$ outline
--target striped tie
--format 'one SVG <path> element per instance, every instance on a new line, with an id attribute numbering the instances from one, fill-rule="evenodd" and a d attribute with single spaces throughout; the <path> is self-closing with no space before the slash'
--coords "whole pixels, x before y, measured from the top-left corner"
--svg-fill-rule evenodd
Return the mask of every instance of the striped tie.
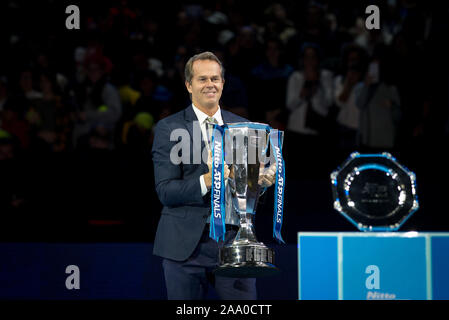
<path id="1" fill-rule="evenodd" d="M 205 121 L 206 128 L 207 140 L 209 148 L 210 148 L 211 141 L 212 137 L 213 127 L 214 127 L 213 124 L 218 124 L 218 121 L 213 117 L 207 117 Z"/>

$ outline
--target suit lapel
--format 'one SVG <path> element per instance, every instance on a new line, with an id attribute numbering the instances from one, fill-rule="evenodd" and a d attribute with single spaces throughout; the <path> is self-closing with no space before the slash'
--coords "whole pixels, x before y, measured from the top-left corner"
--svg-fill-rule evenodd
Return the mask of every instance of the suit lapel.
<path id="1" fill-rule="evenodd" d="M 232 121 L 229 116 L 227 112 L 222 109 L 219 110 L 221 110 L 221 114 L 223 122 L 226 124 L 232 122 Z"/>
<path id="2" fill-rule="evenodd" d="M 225 124 L 237 122 L 242 122 L 242 120 L 237 117 L 233 114 L 232 113 L 225 110 L 221 109 L 221 113 L 223 121 Z"/>
<path id="3" fill-rule="evenodd" d="M 198 120 L 195 114 L 191 105 L 185 109 L 184 116 L 185 116 L 186 126 L 189 132 L 190 136 L 193 140 L 193 126 L 194 124 L 198 125 Z"/>

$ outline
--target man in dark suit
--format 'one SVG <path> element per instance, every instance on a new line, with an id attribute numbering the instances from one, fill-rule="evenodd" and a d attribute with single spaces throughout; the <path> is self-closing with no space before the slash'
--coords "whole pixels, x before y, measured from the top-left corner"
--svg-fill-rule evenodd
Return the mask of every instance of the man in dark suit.
<path id="1" fill-rule="evenodd" d="M 211 122 L 218 124 L 249 121 L 241 117 L 221 109 L 219 103 L 224 83 L 224 70 L 218 58 L 210 52 L 204 52 L 192 57 L 187 63 L 185 69 L 185 83 L 193 104 L 181 111 L 159 121 L 156 127 L 152 152 L 153 156 L 156 190 L 163 207 L 154 244 L 154 254 L 163 257 L 163 265 L 168 297 L 170 299 L 200 299 L 205 298 L 209 282 L 213 285 L 221 299 L 256 299 L 256 279 L 237 279 L 214 276 L 212 272 L 218 265 L 218 248 L 233 241 L 238 227 L 238 218 L 229 213 L 233 207 L 227 205 L 227 212 L 225 241 L 217 243 L 209 237 L 210 203 L 210 192 L 212 180 L 208 130 Z M 225 180 L 229 174 L 229 168 L 225 164 Z M 265 186 L 272 184 L 273 180 L 267 179 Z"/>

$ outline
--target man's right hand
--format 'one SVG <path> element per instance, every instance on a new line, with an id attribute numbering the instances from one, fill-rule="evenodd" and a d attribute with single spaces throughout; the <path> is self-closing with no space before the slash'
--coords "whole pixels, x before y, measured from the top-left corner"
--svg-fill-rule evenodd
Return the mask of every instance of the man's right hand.
<path id="1" fill-rule="evenodd" d="M 210 190 L 212 185 L 212 156 L 210 151 L 207 162 L 208 168 L 208 173 L 204 174 L 203 176 L 205 184 L 208 190 Z M 224 167 L 224 179 L 226 179 L 229 177 L 230 171 L 229 167 L 225 162 Z"/>

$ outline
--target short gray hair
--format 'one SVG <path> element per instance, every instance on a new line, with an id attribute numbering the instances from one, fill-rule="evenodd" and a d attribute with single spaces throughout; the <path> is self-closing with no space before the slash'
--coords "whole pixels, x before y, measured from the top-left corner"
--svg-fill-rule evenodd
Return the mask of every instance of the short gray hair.
<path id="1" fill-rule="evenodd" d="M 224 68 L 221 62 L 216 55 L 211 52 L 207 51 L 200 53 L 193 56 L 188 60 L 185 66 L 185 81 L 191 83 L 193 76 L 193 63 L 198 60 L 211 60 L 216 62 L 219 64 L 221 71 L 221 76 L 223 81 L 224 79 Z"/>

